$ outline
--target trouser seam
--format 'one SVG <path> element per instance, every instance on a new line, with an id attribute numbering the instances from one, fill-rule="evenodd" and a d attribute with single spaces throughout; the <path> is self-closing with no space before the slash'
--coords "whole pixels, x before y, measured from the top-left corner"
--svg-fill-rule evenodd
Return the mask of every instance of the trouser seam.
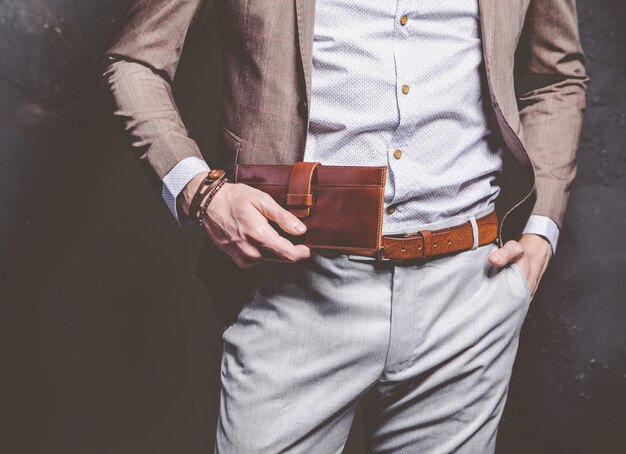
<path id="1" fill-rule="evenodd" d="M 389 318 L 388 341 L 384 360 L 383 365 L 379 379 L 379 382 L 384 380 L 386 378 L 386 374 L 391 346 L 392 340 L 393 319 L 393 315 L 394 287 L 394 280 L 396 268 L 397 266 L 393 265 L 391 270 L 390 277 L 390 287 L 389 312 Z"/>

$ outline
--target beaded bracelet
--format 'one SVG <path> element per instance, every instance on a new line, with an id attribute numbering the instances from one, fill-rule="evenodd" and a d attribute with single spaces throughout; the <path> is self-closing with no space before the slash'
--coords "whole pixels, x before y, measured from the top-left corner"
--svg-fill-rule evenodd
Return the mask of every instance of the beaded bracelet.
<path id="1" fill-rule="evenodd" d="M 223 170 L 219 170 L 213 169 L 201 183 L 197 189 L 192 199 L 189 209 L 189 217 L 197 219 L 201 203 L 209 193 L 216 183 L 224 177 L 225 173 Z"/>
<path id="2" fill-rule="evenodd" d="M 227 178 L 223 177 L 212 186 L 206 199 L 200 208 L 200 210 L 197 216 L 197 225 L 202 228 L 204 225 L 204 220 L 206 216 L 208 207 L 215 195 L 225 183 L 229 181 Z"/>

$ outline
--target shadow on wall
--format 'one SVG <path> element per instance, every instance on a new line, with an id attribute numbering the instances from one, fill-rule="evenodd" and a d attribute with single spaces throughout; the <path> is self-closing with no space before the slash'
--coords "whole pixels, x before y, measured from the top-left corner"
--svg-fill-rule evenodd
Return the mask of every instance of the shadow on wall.
<path id="1" fill-rule="evenodd" d="M 192 275 L 202 239 L 199 232 L 180 230 L 126 147 L 99 88 L 97 57 L 113 37 L 128 1 L 89 2 L 0 0 L 0 296 L 0 353 L 3 357 L 0 436 L 0 452 L 37 454 L 206 452 L 212 444 L 219 381 L 220 331 L 204 291 Z M 626 245 L 623 240 L 626 223 L 626 114 L 624 5 L 619 0 L 579 1 L 581 27 L 592 80 L 578 174 L 557 254 L 536 297 L 524 329 L 507 408 L 500 433 L 498 454 L 625 451 L 626 346 Z M 220 92 L 218 40 L 214 17 L 208 17 L 186 48 L 176 85 L 177 98 L 189 129 L 210 158 L 214 147 Z M 357 424 L 345 452 L 363 452 Z"/>

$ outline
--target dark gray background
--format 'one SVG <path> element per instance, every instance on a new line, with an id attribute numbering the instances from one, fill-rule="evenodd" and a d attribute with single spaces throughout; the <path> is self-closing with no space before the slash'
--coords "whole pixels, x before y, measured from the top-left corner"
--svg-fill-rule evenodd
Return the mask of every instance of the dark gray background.
<path id="1" fill-rule="evenodd" d="M 204 453 L 211 450 L 219 383 L 220 330 L 207 296 L 193 274 L 201 238 L 198 232 L 179 229 L 126 147 L 99 88 L 97 58 L 117 30 L 128 0 L 87 1 L 67 0 L 0 0 L 0 451 L 13 454 Z M 578 174 L 557 254 L 533 303 L 524 329 L 509 398 L 499 438 L 499 453 L 626 453 L 626 161 L 625 8 L 622 0 L 579 0 L 580 22 L 591 82 Z M 215 17 L 208 17 L 187 47 L 176 86 L 184 117 L 208 156 L 214 148 L 220 81 Z M 346 452 L 361 453 L 360 429 L 357 423 Z"/>

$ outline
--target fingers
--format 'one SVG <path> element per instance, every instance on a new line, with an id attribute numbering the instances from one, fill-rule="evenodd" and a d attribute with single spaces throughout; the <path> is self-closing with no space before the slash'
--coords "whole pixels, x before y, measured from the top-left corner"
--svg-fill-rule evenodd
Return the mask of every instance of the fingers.
<path id="1" fill-rule="evenodd" d="M 263 251 L 267 250 L 277 258 L 282 261 L 291 262 L 295 262 L 310 257 L 311 252 L 309 248 L 302 245 L 294 245 L 287 239 L 281 236 L 266 222 L 250 232 L 250 240 Z M 271 256 L 264 255 L 266 259 L 271 259 Z"/>
<path id="2" fill-rule="evenodd" d="M 303 235 L 306 231 L 306 226 L 293 214 L 279 205 L 272 197 L 264 193 L 258 199 L 257 209 L 268 219 L 276 222 L 283 231 L 293 235 Z"/>
<path id="3" fill-rule="evenodd" d="M 264 260 L 264 258 L 260 250 L 256 247 L 246 242 L 242 243 L 231 243 L 227 246 L 218 246 L 227 253 L 240 268 L 249 268 L 259 263 Z"/>
<path id="4" fill-rule="evenodd" d="M 268 221 L 273 221 L 284 231 L 292 235 L 301 235 L 306 232 L 306 226 L 295 216 L 283 208 L 268 194 L 248 186 L 235 184 L 220 191 L 223 197 L 212 202 L 209 207 L 205 221 L 205 229 L 215 244 L 224 251 L 243 269 L 267 260 L 286 262 L 295 262 L 310 257 L 312 251 L 304 245 L 295 245 L 276 231 Z"/>
<path id="5" fill-rule="evenodd" d="M 491 264 L 498 267 L 502 267 L 511 262 L 516 261 L 521 258 L 524 254 L 524 250 L 522 246 L 516 241 L 510 239 L 503 247 L 496 250 L 491 253 L 488 258 Z"/>

